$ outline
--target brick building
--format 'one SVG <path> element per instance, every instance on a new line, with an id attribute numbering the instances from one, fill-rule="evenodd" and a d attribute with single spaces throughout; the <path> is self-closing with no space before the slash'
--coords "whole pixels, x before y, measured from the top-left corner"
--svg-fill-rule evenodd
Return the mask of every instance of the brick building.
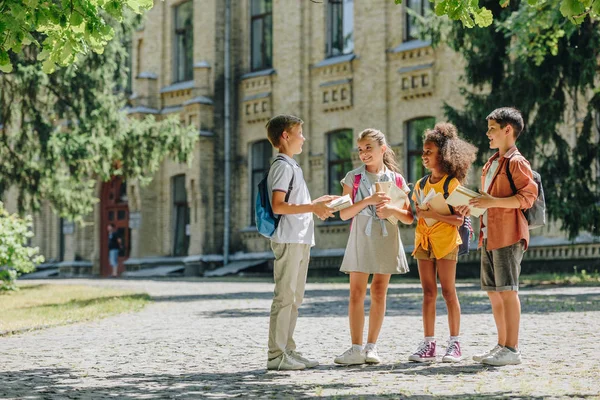
<path id="1" fill-rule="evenodd" d="M 151 113 L 160 118 L 175 114 L 185 123 L 197 126 L 199 137 L 191 166 L 166 160 L 148 187 L 118 179 L 97 186 L 100 201 L 86 226 L 76 226 L 55 217 L 48 206 L 35 219 L 35 241 L 47 258 L 58 261 L 62 275 L 107 274 L 106 224 L 115 223 L 126 243 L 120 271 L 167 273 L 184 269 L 189 274 L 198 274 L 222 264 L 224 255 L 237 269 L 270 260 L 269 242 L 255 231 L 253 217 L 255 189 L 275 152 L 266 139 L 265 122 L 280 112 L 298 115 L 305 121 L 304 133 L 308 140 L 298 158 L 314 198 L 326 193 L 341 193 L 339 181 L 358 161 L 354 148 L 356 135 L 368 126 L 382 130 L 395 150 L 405 175 L 411 183 L 423 174 L 420 158 L 420 136 L 424 129 L 443 119 L 442 102 L 461 106 L 458 82 L 463 63 L 460 57 L 445 46 L 431 48 L 430 43 L 417 39 L 417 26 L 406 11 L 407 6 L 422 14 L 427 1 L 405 0 L 401 7 L 388 0 L 325 0 L 321 2 L 285 0 L 167 0 L 155 2 L 154 8 L 145 15 L 143 27 L 132 38 L 133 93 L 129 113 L 134 119 Z M 312 267 L 338 268 L 350 227 L 346 221 L 317 221 Z M 599 259 L 600 246 L 583 239 L 579 245 L 568 245 L 556 227 L 551 224 L 528 253 L 529 260 L 566 258 Z M 412 245 L 413 227 L 401 227 L 404 244 Z M 469 257 L 474 262 L 479 255 L 475 251 Z M 225 74 L 227 62 L 231 73 Z"/>

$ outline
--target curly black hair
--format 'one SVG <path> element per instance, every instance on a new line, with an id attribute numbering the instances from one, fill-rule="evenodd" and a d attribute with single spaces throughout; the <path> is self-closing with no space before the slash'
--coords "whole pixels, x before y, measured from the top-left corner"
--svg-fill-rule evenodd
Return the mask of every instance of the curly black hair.
<path id="1" fill-rule="evenodd" d="M 423 143 L 433 143 L 439 150 L 439 162 L 444 173 L 455 177 L 462 183 L 466 182 L 467 175 L 470 168 L 476 157 L 477 148 L 471 144 L 463 140 L 458 137 L 457 129 L 452 123 L 442 122 L 436 124 L 433 129 L 426 130 L 423 137 Z"/>

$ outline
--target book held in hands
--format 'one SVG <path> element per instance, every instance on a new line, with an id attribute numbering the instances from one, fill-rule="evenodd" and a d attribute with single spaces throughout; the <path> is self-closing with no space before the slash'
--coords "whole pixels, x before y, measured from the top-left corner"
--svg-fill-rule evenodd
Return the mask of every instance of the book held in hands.
<path id="1" fill-rule="evenodd" d="M 353 204 L 352 200 L 349 195 L 345 195 L 333 200 L 326 205 L 334 209 L 333 213 L 349 207 Z"/>
<path id="2" fill-rule="evenodd" d="M 454 207 L 459 206 L 469 206 L 470 211 L 472 216 L 479 217 L 487 210 L 475 207 L 469 205 L 469 200 L 480 197 L 482 195 L 461 185 L 459 185 L 448 197 L 446 200 L 446 203 Z"/>

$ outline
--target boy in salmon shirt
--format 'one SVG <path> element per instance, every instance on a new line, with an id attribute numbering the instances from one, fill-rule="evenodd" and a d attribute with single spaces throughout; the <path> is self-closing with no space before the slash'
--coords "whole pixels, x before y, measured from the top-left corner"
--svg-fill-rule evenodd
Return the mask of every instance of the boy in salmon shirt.
<path id="1" fill-rule="evenodd" d="M 481 249 L 481 288 L 487 292 L 490 299 L 498 335 L 497 345 L 491 350 L 473 357 L 475 361 L 494 366 L 521 364 L 521 354 L 518 348 L 518 340 L 521 310 L 518 294 L 519 278 L 523 253 L 527 249 L 530 237 L 528 226 L 523 210 L 531 208 L 538 194 L 538 188 L 533 179 L 531 167 L 529 163 L 518 150 L 515 144 L 524 127 L 522 115 L 516 108 L 504 107 L 495 110 L 487 116 L 488 128 L 486 135 L 490 142 L 490 149 L 499 149 L 488 161 L 483 169 L 481 180 L 482 196 L 471 200 L 470 205 L 488 210 L 480 220 L 481 232 L 479 242 Z M 507 162 L 517 193 L 513 192 L 506 172 Z"/>

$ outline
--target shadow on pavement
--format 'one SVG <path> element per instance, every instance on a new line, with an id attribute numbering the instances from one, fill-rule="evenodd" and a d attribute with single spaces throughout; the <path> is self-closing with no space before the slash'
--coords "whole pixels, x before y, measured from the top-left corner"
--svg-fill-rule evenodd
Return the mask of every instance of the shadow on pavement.
<path id="1" fill-rule="evenodd" d="M 302 398 L 317 397 L 325 399 L 415 399 L 436 399 L 441 397 L 434 395 L 411 395 L 416 388 L 412 387 L 399 393 L 354 395 L 345 394 L 349 390 L 360 393 L 363 384 L 337 383 L 298 383 L 287 380 L 292 374 L 304 374 L 308 372 L 267 372 L 263 370 L 257 370 L 228 373 L 147 374 L 141 373 L 123 374 L 94 378 L 87 376 L 83 377 L 74 370 L 63 368 L 55 369 L 33 369 L 7 372 L 0 375 L 0 398 L 30 398 L 57 399 L 61 398 L 80 399 L 117 398 L 121 399 L 208 398 Z M 442 396 L 446 399 L 544 399 L 548 396 L 525 396 L 518 393 L 506 392 L 484 392 L 482 393 L 464 393 Z M 435 373 L 447 373 L 466 373 L 454 367 L 439 367 Z M 590 398 L 594 395 L 572 393 L 560 396 L 566 397 Z M 403 373 L 426 374 L 425 370 L 408 371 L 397 368 L 393 372 Z M 333 390 L 340 394 L 323 396 L 323 392 Z M 311 373 L 327 373 L 318 370 Z"/>
<path id="2" fill-rule="evenodd" d="M 600 289 L 588 293 L 558 294 L 553 292 L 543 293 L 543 289 L 537 288 L 530 290 L 525 289 L 520 292 L 520 296 L 523 314 L 543 314 L 559 312 L 581 312 L 600 311 Z M 218 300 L 222 302 L 222 308 L 199 314 L 203 316 L 216 317 L 263 317 L 269 313 L 268 305 L 262 304 L 262 308 L 250 302 L 248 308 L 228 307 L 227 300 L 269 300 L 273 297 L 271 292 L 237 292 L 239 293 L 223 294 L 212 297 L 207 295 L 172 297 L 168 299 L 155 298 L 156 301 L 181 301 Z M 310 317 L 338 317 L 347 315 L 348 303 L 348 290 L 333 289 L 331 290 L 306 290 L 304 303 L 300 309 L 301 316 Z M 391 288 L 388 295 L 386 316 L 421 316 L 422 296 L 420 290 L 413 288 Z M 458 291 L 462 314 L 469 315 L 491 313 L 491 306 L 486 294 L 482 292 L 475 286 L 463 288 Z M 440 292 L 437 298 L 437 315 L 447 315 L 445 303 Z M 370 302 L 367 295 L 364 307 L 369 308 Z"/>

